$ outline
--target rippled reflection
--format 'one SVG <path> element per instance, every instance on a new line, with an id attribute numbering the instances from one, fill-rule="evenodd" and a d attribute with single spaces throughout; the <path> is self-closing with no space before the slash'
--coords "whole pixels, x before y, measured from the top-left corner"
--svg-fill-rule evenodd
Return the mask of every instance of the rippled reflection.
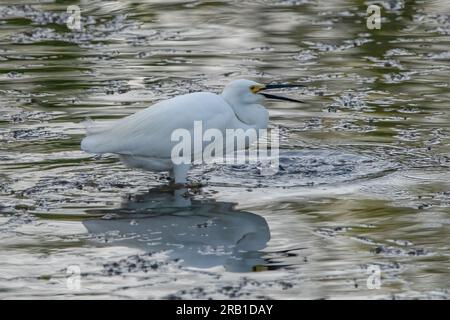
<path id="1" fill-rule="evenodd" d="M 0 297 L 71 298 L 65 284 L 57 285 L 54 279 L 66 276 L 65 267 L 77 263 L 83 271 L 83 298 L 164 298 L 172 294 L 182 298 L 311 298 L 449 298 L 450 169 L 449 57 L 450 1 L 388 0 L 375 1 L 382 7 L 382 26 L 378 31 L 366 28 L 366 8 L 371 1 L 344 0 L 160 1 L 155 0 L 85 1 L 33 1 L 1 0 L 0 13 Z M 116 120 L 164 99 L 194 91 L 219 92 L 228 81 L 245 77 L 262 82 L 299 82 L 308 85 L 301 92 L 284 92 L 307 103 L 303 105 L 268 103 L 271 125 L 280 127 L 280 170 L 275 176 L 261 177 L 258 165 L 193 168 L 191 178 L 205 182 L 205 191 L 217 201 L 176 197 L 167 192 L 142 193 L 165 182 L 161 176 L 124 168 L 113 156 L 94 159 L 79 150 L 86 116 L 99 121 Z M 187 265 L 225 265 L 228 270 L 248 270 L 262 262 L 269 272 L 238 275 L 218 270 L 179 267 L 163 254 L 148 256 L 145 252 L 169 249 Z M 383 284 L 380 290 L 366 290 L 366 267 L 371 264 L 381 265 Z M 67 5 L 78 4 L 82 12 L 82 31 L 73 31 L 66 28 Z M 128 268 L 137 255 L 149 264 L 161 262 L 161 269 Z M 121 205 L 123 194 L 139 194 Z M 233 210 L 233 201 L 252 213 Z M 268 234 L 265 218 L 270 226 L 271 240 L 266 245 Z M 111 274 L 103 269 L 118 263 Z M 238 250 L 249 243 L 255 247 Z M 222 287 L 235 288 L 224 293 Z M 188 253 L 183 257 L 182 245 Z"/>
<path id="2" fill-rule="evenodd" d="M 181 259 L 183 265 L 200 268 L 208 268 L 216 266 L 224 266 L 226 270 L 242 272 L 251 270 L 264 263 L 260 250 L 264 249 L 270 238 L 269 226 L 264 218 L 254 213 L 234 209 L 233 203 L 210 200 L 195 200 L 186 195 L 188 190 L 167 191 L 160 189 L 153 189 L 145 194 L 139 194 L 123 203 L 120 209 L 103 210 L 99 211 L 93 210 L 89 213 L 101 213 L 105 215 L 101 219 L 85 220 L 83 224 L 91 234 L 95 235 L 96 239 L 115 246 L 120 245 L 141 249 L 149 252 L 166 251 L 172 259 Z"/>

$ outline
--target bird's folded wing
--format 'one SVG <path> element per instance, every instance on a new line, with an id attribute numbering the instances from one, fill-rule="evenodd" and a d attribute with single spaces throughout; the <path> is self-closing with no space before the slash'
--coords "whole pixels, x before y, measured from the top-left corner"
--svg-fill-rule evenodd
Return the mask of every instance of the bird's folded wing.
<path id="1" fill-rule="evenodd" d="M 82 150 L 93 153 L 111 153 L 149 157 L 170 158 L 173 145 L 178 142 L 171 141 L 172 133 L 177 129 L 184 129 L 189 131 L 193 136 L 194 121 L 202 121 L 203 129 L 214 128 L 223 131 L 232 125 L 234 114 L 231 108 L 220 96 L 210 93 L 195 93 L 178 97 L 158 103 L 148 108 L 110 124 L 106 127 L 101 126 L 91 131 L 82 142 Z"/>

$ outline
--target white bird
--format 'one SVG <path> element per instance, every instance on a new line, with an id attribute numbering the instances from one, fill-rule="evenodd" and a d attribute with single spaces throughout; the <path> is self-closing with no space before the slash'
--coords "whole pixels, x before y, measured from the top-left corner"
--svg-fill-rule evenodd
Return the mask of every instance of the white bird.
<path id="1" fill-rule="evenodd" d="M 253 81 L 241 79 L 233 81 L 226 86 L 220 95 L 208 92 L 199 92 L 178 96 L 155 104 L 134 114 L 110 123 L 103 123 L 89 122 L 86 126 L 87 136 L 81 141 L 81 149 L 87 152 L 97 154 L 111 153 L 119 155 L 120 159 L 128 166 L 156 172 L 168 171 L 176 184 L 185 184 L 190 163 L 175 164 L 172 160 L 171 155 L 175 142 L 170 139 L 175 129 L 185 129 L 194 135 L 194 121 L 202 121 L 202 130 L 217 129 L 225 135 L 226 129 L 267 129 L 269 119 L 268 112 L 263 105 L 265 98 L 296 102 L 303 102 L 298 100 L 273 95 L 262 92 L 263 90 L 290 87 L 299 87 L 303 85 L 286 85 L 280 84 L 264 85 Z"/>

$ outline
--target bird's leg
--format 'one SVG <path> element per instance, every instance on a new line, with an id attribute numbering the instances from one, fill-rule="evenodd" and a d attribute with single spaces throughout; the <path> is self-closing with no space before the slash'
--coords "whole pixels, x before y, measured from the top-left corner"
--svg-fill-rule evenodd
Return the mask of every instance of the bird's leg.
<path id="1" fill-rule="evenodd" d="M 187 182 L 187 175 L 190 168 L 190 165 L 188 164 L 182 164 L 184 163 L 178 165 L 174 165 L 173 170 L 173 175 L 175 184 L 186 184 Z"/>
<path id="2" fill-rule="evenodd" d="M 169 179 L 171 183 L 174 182 L 174 170 L 172 169 L 170 171 L 169 169 L 169 174 L 168 181 Z"/>

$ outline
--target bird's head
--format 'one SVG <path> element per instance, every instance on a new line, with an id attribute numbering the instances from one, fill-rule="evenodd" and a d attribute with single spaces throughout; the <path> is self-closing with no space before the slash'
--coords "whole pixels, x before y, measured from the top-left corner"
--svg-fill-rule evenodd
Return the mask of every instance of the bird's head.
<path id="1" fill-rule="evenodd" d="M 285 97 L 275 95 L 265 92 L 266 90 L 275 89 L 286 88 L 299 87 L 303 87 L 303 85 L 297 84 L 269 84 L 265 85 L 249 80 L 241 79 L 230 82 L 223 90 L 222 95 L 225 99 L 233 104 L 260 104 L 266 99 L 270 99 L 294 102 L 303 103 L 302 101 Z"/>

